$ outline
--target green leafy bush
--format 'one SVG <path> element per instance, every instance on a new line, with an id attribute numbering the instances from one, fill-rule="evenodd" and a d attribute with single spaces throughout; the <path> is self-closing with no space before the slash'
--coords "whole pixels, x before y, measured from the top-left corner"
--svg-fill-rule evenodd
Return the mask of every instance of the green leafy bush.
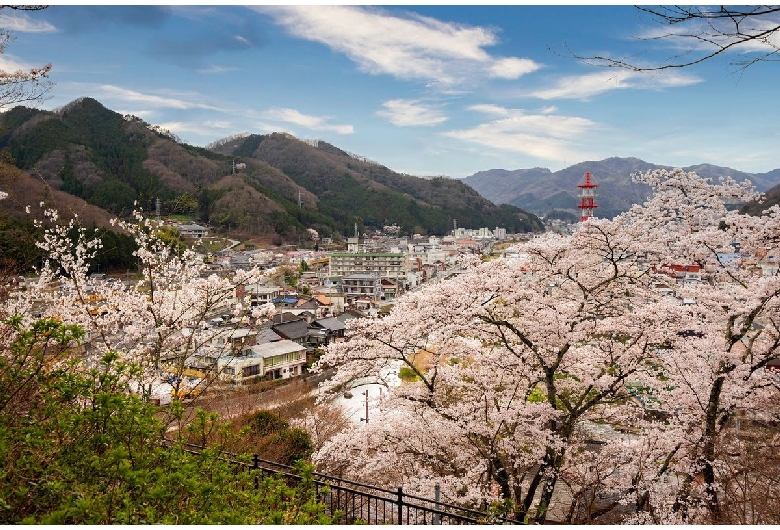
<path id="1" fill-rule="evenodd" d="M 310 465 L 300 462 L 296 468 L 303 479 L 291 486 L 280 477 L 260 477 L 258 471 L 229 462 L 219 450 L 211 447 L 198 456 L 186 452 L 181 444 L 163 443 L 166 427 L 158 418 L 156 407 L 127 392 L 125 381 L 137 368 L 118 361 L 114 354 L 105 355 L 95 367 L 87 369 L 75 355 L 84 332 L 78 327 L 65 325 L 52 318 L 25 324 L 19 315 L 3 322 L 0 335 L 6 342 L 0 353 L 0 524 L 30 523 L 35 524 L 323 524 L 333 522 L 318 499 Z M 292 443 L 299 444 L 297 428 L 289 432 Z"/>

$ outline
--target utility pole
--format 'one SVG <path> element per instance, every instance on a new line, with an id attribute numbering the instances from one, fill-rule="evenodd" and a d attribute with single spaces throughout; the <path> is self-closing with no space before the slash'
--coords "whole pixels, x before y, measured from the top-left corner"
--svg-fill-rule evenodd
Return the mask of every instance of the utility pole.
<path id="1" fill-rule="evenodd" d="M 367 425 L 369 421 L 369 404 L 368 399 L 369 395 L 368 388 L 366 388 L 366 390 L 360 394 L 365 396 L 365 418 L 360 418 L 360 421 L 365 421 Z"/>

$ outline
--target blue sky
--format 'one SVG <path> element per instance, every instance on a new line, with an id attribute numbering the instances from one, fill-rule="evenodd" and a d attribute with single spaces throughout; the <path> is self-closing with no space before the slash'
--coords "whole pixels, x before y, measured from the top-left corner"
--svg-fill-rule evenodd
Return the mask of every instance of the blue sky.
<path id="1" fill-rule="evenodd" d="M 653 163 L 684 166 L 706 162 L 761 173 L 778 167 L 780 98 L 776 97 L 780 68 L 771 63 L 755 65 L 739 75 L 726 57 L 689 68 L 642 74 L 590 66 L 572 58 L 571 53 L 633 58 L 637 63 L 655 64 L 680 52 L 673 42 L 649 42 L 636 39 L 658 29 L 658 25 L 631 6 L 386 6 L 285 6 L 274 7 L 146 6 L 53 6 L 39 12 L 0 11 L 0 26 L 12 30 L 15 38 L 0 57 L 0 69 L 9 70 L 51 63 L 54 87 L 42 108 L 54 109 L 82 96 L 93 97 L 111 109 L 169 129 L 186 142 L 201 146 L 233 134 L 286 131 L 300 138 L 320 139 L 406 174 L 463 177 L 484 169 L 546 167 L 555 171 L 581 161 L 634 156 Z"/>

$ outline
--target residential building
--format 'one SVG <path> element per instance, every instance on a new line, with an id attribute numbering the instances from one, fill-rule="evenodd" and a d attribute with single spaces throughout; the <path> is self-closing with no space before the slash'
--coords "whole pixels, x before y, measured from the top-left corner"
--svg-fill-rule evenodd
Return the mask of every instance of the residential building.
<path id="1" fill-rule="evenodd" d="M 252 257 L 248 254 L 243 252 L 234 252 L 230 257 L 230 267 L 233 269 L 248 269 L 252 267 L 253 263 Z"/>
<path id="2" fill-rule="evenodd" d="M 349 303 L 359 298 L 369 298 L 375 300 L 380 300 L 382 293 L 381 279 L 377 275 L 371 274 L 351 274 L 342 278 L 342 286 L 346 302 Z"/>
<path id="3" fill-rule="evenodd" d="M 238 355 L 224 355 L 218 358 L 217 367 L 221 378 L 241 381 L 253 378 L 276 379 L 287 379 L 295 376 L 302 375 L 306 360 L 305 347 L 288 340 L 282 340 L 253 345 L 245 349 Z"/>
<path id="4" fill-rule="evenodd" d="M 290 322 L 286 322 L 272 325 L 272 330 L 283 338 L 301 345 L 306 345 L 308 341 L 308 322 L 304 318 Z"/>
<path id="5" fill-rule="evenodd" d="M 405 259 L 403 253 L 332 253 L 330 257 L 328 277 L 338 276 L 343 277 L 355 274 L 369 274 L 381 277 L 387 277 L 401 280 L 405 280 Z"/>
<path id="6" fill-rule="evenodd" d="M 208 236 L 208 229 L 202 226 L 195 224 L 182 224 L 177 226 L 177 228 L 183 237 L 191 237 L 197 239 L 203 238 Z"/>
<path id="7" fill-rule="evenodd" d="M 342 321 L 334 317 L 330 317 L 316 320 L 312 322 L 311 327 L 325 330 L 327 339 L 325 344 L 329 344 L 331 342 L 338 342 L 343 341 L 346 327 Z"/>
<path id="8" fill-rule="evenodd" d="M 236 296 L 240 299 L 248 296 L 250 300 L 250 306 L 254 307 L 263 305 L 267 303 L 271 303 L 280 296 L 280 288 L 275 286 L 266 286 L 258 284 L 251 284 L 249 285 L 239 285 L 236 289 Z"/>

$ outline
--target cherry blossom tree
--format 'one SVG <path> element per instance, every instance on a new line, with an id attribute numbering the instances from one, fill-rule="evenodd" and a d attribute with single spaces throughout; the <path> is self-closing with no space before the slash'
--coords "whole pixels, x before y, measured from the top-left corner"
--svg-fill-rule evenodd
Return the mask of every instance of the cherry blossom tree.
<path id="1" fill-rule="evenodd" d="M 256 269 L 249 271 L 238 270 L 226 277 L 207 272 L 201 256 L 190 250 L 179 252 L 161 237 L 157 223 L 137 213 L 132 221 L 116 221 L 120 229 L 133 236 L 139 249 L 134 253 L 139 262 L 140 280 L 131 285 L 94 279 L 89 273 L 91 261 L 102 244 L 99 239 L 90 238 L 86 229 L 78 225 L 78 217 L 62 222 L 57 211 L 41 203 L 43 221 L 35 221 L 45 228 L 44 239 L 38 243 L 47 258 L 34 285 L 17 293 L 6 311 L 30 321 L 41 318 L 52 318 L 78 326 L 87 333 L 83 348 L 84 366 L 97 366 L 102 357 L 110 352 L 117 354 L 122 362 L 131 362 L 137 366 L 135 385 L 149 392 L 152 384 L 165 374 L 174 375 L 176 393 L 189 356 L 207 351 L 213 359 L 231 351 L 230 336 L 237 328 L 251 326 L 268 318 L 274 310 L 271 304 L 252 309 L 247 302 L 236 297 L 238 284 L 257 283 L 266 274 Z M 210 320 L 226 313 L 231 320 L 219 326 L 211 325 Z"/>
<path id="2" fill-rule="evenodd" d="M 592 519 L 609 514 L 642 522 L 713 522 L 719 520 L 722 478 L 718 452 L 736 415 L 765 414 L 777 388 L 763 368 L 778 356 L 777 304 L 780 287 L 777 276 L 759 276 L 748 264 L 731 261 L 735 250 L 758 258 L 770 246 L 777 247 L 779 213 L 777 208 L 760 218 L 747 217 L 727 208 L 726 201 L 744 201 L 754 196 L 751 187 L 727 180 L 714 185 L 689 172 L 661 170 L 636 177 L 655 189 L 649 201 L 612 220 L 589 220 L 571 236 L 546 235 L 526 244 L 522 260 L 501 259 L 473 266 L 457 278 L 424 287 L 401 298 L 385 318 L 349 321 L 347 342 L 331 345 L 317 366 L 338 368 L 324 390 L 334 393 L 371 379 L 387 384 L 388 391 L 367 425 L 349 428 L 326 444 L 314 457 L 331 472 L 340 472 L 430 496 L 438 483 L 446 500 L 480 508 L 499 505 L 516 518 L 543 523 L 553 505 L 557 506 L 556 520 Z M 705 272 L 705 281 L 683 286 L 666 273 L 669 264 L 699 264 Z M 386 374 L 400 370 L 406 382 L 393 389 Z"/>
<path id="3" fill-rule="evenodd" d="M 777 378 L 765 368 L 777 360 L 780 353 L 780 329 L 777 317 L 780 306 L 780 276 L 760 272 L 761 261 L 777 259 L 780 240 L 780 208 L 773 207 L 760 217 L 743 215 L 727 207 L 728 202 L 743 201 L 753 197 L 750 188 L 725 180 L 716 186 L 682 170 L 671 173 L 655 171 L 639 179 L 657 189 L 655 195 L 643 209 L 637 209 L 629 214 L 645 220 L 659 250 L 662 263 L 698 263 L 706 273 L 706 281 L 679 287 L 677 295 L 694 303 L 678 308 L 679 320 L 659 350 L 665 376 L 669 384 L 664 401 L 671 420 L 655 429 L 666 434 L 670 449 L 664 461 L 668 461 L 670 473 L 680 481 L 675 492 L 669 522 L 703 521 L 718 523 L 721 519 L 730 448 L 735 441 L 733 426 L 735 420 L 748 421 L 777 419 L 772 404 L 778 397 Z M 646 494 L 639 500 L 646 516 L 663 513 L 659 505 L 668 502 L 658 495 L 655 502 Z"/>

